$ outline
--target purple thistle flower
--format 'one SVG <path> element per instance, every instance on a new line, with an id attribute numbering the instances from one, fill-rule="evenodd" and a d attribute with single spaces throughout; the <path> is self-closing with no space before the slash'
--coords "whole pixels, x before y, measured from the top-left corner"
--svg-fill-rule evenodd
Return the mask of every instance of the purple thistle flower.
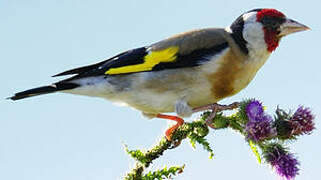
<path id="1" fill-rule="evenodd" d="M 263 108 L 262 104 L 258 101 L 256 100 L 252 100 L 252 101 L 248 103 L 245 109 L 247 115 L 249 119 L 256 119 L 254 118 L 259 117 L 263 116 L 264 111 Z"/>
<path id="2" fill-rule="evenodd" d="M 277 134 L 276 129 L 272 125 L 273 120 L 271 116 L 264 114 L 263 106 L 262 105 L 259 101 L 254 100 L 250 102 L 249 102 L 245 109 L 247 115 L 249 120 L 248 121 L 245 127 L 245 129 L 247 133 L 247 138 L 255 142 L 257 142 L 276 135 Z"/>
<path id="3" fill-rule="evenodd" d="M 255 142 L 258 142 L 267 138 L 272 137 L 277 135 L 277 133 L 276 128 L 272 127 L 272 122 L 273 120 L 271 116 L 269 115 L 261 115 L 263 116 L 258 116 L 254 119 L 250 119 L 246 125 L 245 129 L 247 133 L 247 138 L 250 139 Z"/>
<path id="4" fill-rule="evenodd" d="M 292 130 L 291 134 L 296 135 L 308 134 L 312 132 L 313 129 L 315 129 L 314 119 L 314 115 L 311 114 L 311 112 L 309 108 L 305 108 L 302 106 L 300 106 L 296 111 L 289 121 L 290 124 L 292 128 Z"/>
<path id="5" fill-rule="evenodd" d="M 280 176 L 285 178 L 288 180 L 294 179 L 295 176 L 299 174 L 298 172 L 299 170 L 298 165 L 299 167 L 299 162 L 294 158 L 293 154 L 290 153 L 285 151 L 280 145 L 275 145 L 270 147 L 269 147 L 265 153 L 265 157 L 268 163 L 270 163 L 272 166 Z"/>

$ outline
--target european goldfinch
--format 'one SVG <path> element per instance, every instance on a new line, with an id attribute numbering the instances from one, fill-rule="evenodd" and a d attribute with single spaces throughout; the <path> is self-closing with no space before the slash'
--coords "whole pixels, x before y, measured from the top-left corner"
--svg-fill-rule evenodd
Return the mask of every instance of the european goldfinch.
<path id="1" fill-rule="evenodd" d="M 240 91 L 248 85 L 255 75 L 278 45 L 281 38 L 291 33 L 308 30 L 308 27 L 288 18 L 282 13 L 274 9 L 254 9 L 243 14 L 239 17 L 227 28 L 211 28 L 195 30 L 179 34 L 151 45 L 126 51 L 104 61 L 91 65 L 66 71 L 53 76 L 73 75 L 73 76 L 48 86 L 44 86 L 17 93 L 9 99 L 16 100 L 48 93 L 59 92 L 105 98 L 109 100 L 127 105 L 141 111 L 145 116 L 163 118 L 173 120 L 178 123 L 166 131 L 166 136 L 169 140 L 173 131 L 184 122 L 182 117 L 189 117 L 192 113 L 212 108 L 213 112 L 207 122 L 211 127 L 211 118 L 220 106 L 215 103 Z M 175 112 L 177 116 L 164 115 L 164 113 Z M 226 107 L 233 108 L 236 104 Z"/>

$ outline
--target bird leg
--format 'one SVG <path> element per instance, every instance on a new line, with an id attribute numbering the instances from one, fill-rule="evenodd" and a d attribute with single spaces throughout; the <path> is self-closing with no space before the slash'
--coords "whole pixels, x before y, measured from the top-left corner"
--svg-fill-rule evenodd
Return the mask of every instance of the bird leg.
<path id="1" fill-rule="evenodd" d="M 184 124 L 184 120 L 182 118 L 175 116 L 161 114 L 157 114 L 157 116 L 156 117 L 164 119 L 172 120 L 177 122 L 176 124 L 166 130 L 165 135 L 167 140 L 170 141 L 171 141 L 171 137 L 173 132 L 180 126 Z"/>
<path id="2" fill-rule="evenodd" d="M 236 108 L 241 104 L 237 102 L 234 102 L 234 103 L 227 105 L 222 105 L 215 103 L 203 106 L 198 107 L 193 109 L 193 112 L 198 112 L 206 110 L 212 110 L 210 114 L 206 119 L 206 121 L 205 121 L 208 126 L 214 129 L 215 129 L 215 126 L 213 124 L 213 120 L 215 117 L 217 112 L 219 112 L 225 110 L 232 110 Z"/>
<path id="3" fill-rule="evenodd" d="M 207 117 L 206 122 L 207 125 L 212 128 L 215 129 L 215 127 L 213 124 L 213 120 L 217 112 L 219 112 L 225 110 L 231 110 L 237 108 L 239 105 L 238 101 L 229 105 L 221 105 L 216 103 L 210 104 L 203 106 L 198 107 L 193 109 L 193 113 L 202 111 L 207 110 L 212 110 L 209 116 Z M 177 123 L 171 127 L 166 130 L 165 135 L 167 140 L 170 141 L 171 141 L 171 137 L 173 132 L 179 127 L 184 124 L 184 120 L 181 118 L 176 116 L 160 114 L 158 114 L 155 116 L 162 119 L 166 119 L 176 121 Z"/>

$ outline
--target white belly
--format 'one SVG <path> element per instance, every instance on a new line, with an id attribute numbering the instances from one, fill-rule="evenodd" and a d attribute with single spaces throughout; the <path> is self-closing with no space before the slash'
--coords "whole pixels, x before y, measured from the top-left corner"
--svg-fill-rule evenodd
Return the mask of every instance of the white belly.
<path id="1" fill-rule="evenodd" d="M 107 77 L 108 78 L 98 77 L 93 77 L 75 81 L 83 85 L 81 87 L 68 91 L 64 91 L 67 93 L 105 98 L 118 104 L 127 105 L 146 113 L 152 113 L 175 112 L 175 105 L 177 101 L 182 100 L 186 101 L 192 107 L 197 107 L 206 104 L 213 103 L 216 101 L 211 97 L 210 90 L 210 84 L 201 74 L 191 68 L 185 70 L 181 73 L 177 73 L 176 70 L 152 72 L 145 72 L 126 75 Z"/>

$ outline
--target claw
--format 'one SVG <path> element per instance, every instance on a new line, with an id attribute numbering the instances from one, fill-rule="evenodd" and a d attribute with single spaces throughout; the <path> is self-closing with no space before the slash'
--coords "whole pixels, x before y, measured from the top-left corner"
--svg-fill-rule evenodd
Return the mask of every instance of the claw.
<path id="1" fill-rule="evenodd" d="M 215 129 L 215 126 L 213 124 L 213 120 L 215 117 L 217 112 L 219 112 L 225 110 L 232 110 L 238 107 L 239 107 L 240 103 L 238 102 L 234 102 L 234 103 L 227 105 L 222 105 L 215 103 L 199 107 L 193 109 L 193 112 L 197 112 L 207 110 L 211 110 L 211 111 L 210 115 L 206 118 L 206 121 L 205 121 L 208 126 L 214 129 Z"/>
<path id="2" fill-rule="evenodd" d="M 205 123 L 206 121 L 207 126 L 212 127 L 210 128 L 215 129 L 215 126 L 213 124 L 213 119 L 215 118 L 217 110 L 216 112 L 216 109 L 213 109 L 209 116 L 207 117 Z"/>

